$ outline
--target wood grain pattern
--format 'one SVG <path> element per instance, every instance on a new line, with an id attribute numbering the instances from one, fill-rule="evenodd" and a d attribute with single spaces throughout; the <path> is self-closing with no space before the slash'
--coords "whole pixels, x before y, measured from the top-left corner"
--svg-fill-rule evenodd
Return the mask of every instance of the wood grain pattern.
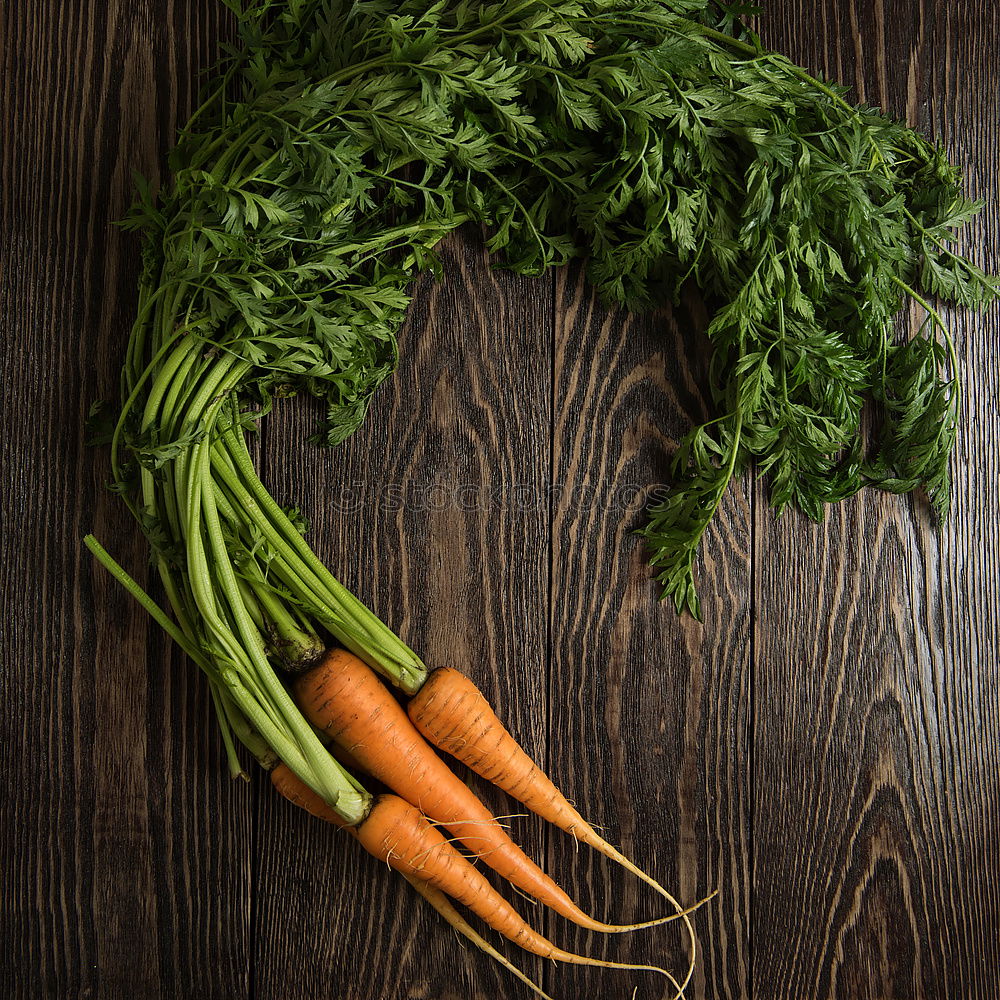
<path id="1" fill-rule="evenodd" d="M 112 225 L 131 201 L 131 169 L 154 175 L 185 108 L 192 106 L 194 76 L 216 49 L 219 23 L 214 5 L 164 9 L 151 4 L 51 5 L 5 10 L 2 238 L 3 279 L 0 340 L 5 376 L 0 459 L 7 530 L 2 535 L 5 618 L 0 749 L 4 789 L 0 817 L 0 942 L 0 996 L 25 998 L 238 997 L 247 995 L 248 801 L 230 788 L 204 688 L 194 670 L 170 649 L 83 550 L 81 537 L 92 528 L 140 575 L 148 559 L 123 508 L 102 489 L 109 475 L 106 455 L 85 447 L 84 418 L 92 401 L 115 390 L 123 345 L 134 314 L 137 264 L 134 242 Z"/>
<path id="2" fill-rule="evenodd" d="M 866 1000 L 889 998 L 994 997 L 1000 992 L 1000 911 L 997 766 L 1000 741 L 997 542 L 1000 525 L 997 394 L 999 318 L 995 309 L 984 317 L 959 316 L 956 328 L 966 381 L 966 418 L 957 456 L 954 515 L 937 531 L 920 500 L 864 496 L 831 510 L 825 524 L 813 527 L 794 515 L 775 522 L 758 490 L 754 556 L 758 614 L 754 670 L 754 981 L 760 998 L 848 997 Z M 1000 62 L 996 48 L 998 17 L 974 3 L 849 4 L 803 0 L 768 20 L 768 40 L 800 61 L 857 86 L 859 94 L 939 136 L 965 167 L 971 190 L 991 203 L 969 238 L 989 268 L 998 265 L 997 133 Z"/>
<path id="3" fill-rule="evenodd" d="M 706 357 L 700 309 L 635 317 L 599 306 L 577 267 L 559 274 L 556 328 L 553 479 L 562 492 L 553 509 L 551 730 L 562 735 L 560 752 L 549 761 L 557 781 L 585 805 L 590 819 L 607 827 L 607 836 L 689 904 L 720 887 L 724 895 L 697 922 L 709 962 L 700 963 L 691 996 L 737 997 L 749 994 L 746 909 L 749 886 L 747 752 L 750 496 L 739 488 L 725 502 L 698 573 L 707 611 L 705 624 L 678 618 L 670 605 L 657 603 L 641 544 L 628 533 L 640 524 L 648 486 L 667 479 L 669 458 L 691 421 L 706 419 L 701 384 L 706 372 L 684 359 Z M 627 874 L 563 837 L 553 841 L 551 868 L 585 878 L 585 903 L 604 919 L 632 922 L 665 912 L 660 900 Z M 648 932 L 600 941 L 575 933 L 571 945 L 614 960 L 645 962 L 654 946 L 672 971 L 685 968 L 679 928 L 668 933 Z M 568 996 L 626 996 L 630 988 L 605 971 L 578 969 L 550 976 L 554 992 Z M 674 996 L 669 986 L 647 974 L 640 982 L 643 997 Z"/>
<path id="4" fill-rule="evenodd" d="M 675 439 L 704 412 L 698 306 L 638 317 L 599 307 L 577 267 L 534 283 L 490 270 L 476 233 L 445 244 L 446 281 L 420 283 L 401 344 L 403 363 L 356 437 L 332 453 L 305 444 L 315 413 L 305 401 L 283 404 L 265 425 L 260 456 L 264 481 L 313 520 L 312 542 L 338 575 L 428 658 L 469 670 L 526 745 L 607 834 L 689 902 L 717 887 L 722 893 L 697 919 L 702 953 L 689 1000 L 994 1000 L 1000 988 L 1000 510 L 1000 312 L 956 318 L 968 413 L 955 464 L 955 514 L 939 532 L 918 500 L 864 496 L 832 510 L 823 526 L 770 515 L 765 489 L 749 477 L 728 495 L 698 567 L 706 623 L 681 620 L 659 602 L 630 529 L 641 523 L 638 491 L 664 479 Z M 93 528 L 139 573 L 147 557 L 119 503 L 104 493 L 106 455 L 85 448 L 83 419 L 92 399 L 112 392 L 135 302 L 136 244 L 110 224 L 127 206 L 133 167 L 153 176 L 227 24 L 215 0 L 14 5 L 0 11 L 3 120 L 0 126 L 0 349 L 7 374 L 0 411 L 4 620 L 0 727 L 0 996 L 37 1000 L 149 998 L 280 1000 L 528 1000 L 529 991 L 465 947 L 408 888 L 345 839 L 277 799 L 259 774 L 249 788 L 230 784 L 203 683 L 81 551 L 81 535 Z M 972 0 L 794 0 L 768 8 L 762 27 L 769 43 L 935 133 L 965 166 L 970 187 L 990 205 L 968 236 L 987 268 L 1000 268 L 1000 12 Z M 607 863 L 533 820 L 513 818 L 514 836 L 598 916 L 626 920 L 658 913 L 657 897 Z M 670 996 L 655 978 L 517 960 L 563 1000 Z M 657 956 L 678 969 L 684 956 L 676 929 L 601 940 L 541 914 L 535 919 L 558 943 L 623 960 Z M 472 779 L 498 813 L 513 806 Z"/>

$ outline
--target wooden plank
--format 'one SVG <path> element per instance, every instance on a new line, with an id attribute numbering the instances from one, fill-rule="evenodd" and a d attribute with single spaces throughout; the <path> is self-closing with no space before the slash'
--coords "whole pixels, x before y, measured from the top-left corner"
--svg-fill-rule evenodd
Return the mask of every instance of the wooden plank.
<path id="1" fill-rule="evenodd" d="M 305 445 L 318 411 L 284 404 L 265 424 L 263 476 L 278 499 L 300 505 L 313 524 L 309 540 L 333 571 L 433 665 L 455 665 L 468 672 L 495 702 L 531 753 L 542 754 L 546 741 L 547 505 L 541 503 L 548 471 L 552 284 L 550 279 L 528 282 L 491 269 L 480 244 L 460 235 L 443 247 L 446 280 L 420 283 L 401 342 L 401 369 L 377 396 L 365 426 L 343 446 L 327 453 Z M 501 995 L 514 1000 L 530 995 L 512 976 L 458 943 L 452 931 L 395 875 L 330 830 L 267 793 L 261 803 L 254 935 L 258 948 L 254 982 L 259 1000 L 329 997 L 339 1000 L 473 1000 Z M 542 857 L 542 832 L 537 822 L 515 819 L 514 836 L 532 856 Z M 476 779 L 473 784 L 499 816 L 511 813 L 512 804 Z M 538 975 L 540 963 L 510 948 L 521 967 Z"/>
<path id="2" fill-rule="evenodd" d="M 584 282 L 580 267 L 560 273 L 557 289 L 553 478 L 560 495 L 553 512 L 551 732 L 560 734 L 548 761 L 555 779 L 616 844 L 688 904 L 718 888 L 722 895 L 695 920 L 703 954 L 688 996 L 722 998 L 748 996 L 749 791 L 747 773 L 750 509 L 747 489 L 732 489 L 706 539 L 698 572 L 706 623 L 678 617 L 671 605 L 660 603 L 641 545 L 629 532 L 643 523 L 643 497 L 668 478 L 669 457 L 692 421 L 705 419 L 704 366 L 691 360 L 708 356 L 699 334 L 705 319 L 697 307 L 639 317 L 601 308 Z M 581 904 L 602 919 L 630 923 L 665 912 L 660 898 L 622 870 L 560 836 L 552 842 L 551 865 L 573 887 Z M 549 922 L 557 941 L 607 959 L 647 963 L 654 956 L 675 971 L 684 968 L 680 934 L 674 927 L 601 940 Z M 599 969 L 556 969 L 548 979 L 556 996 L 628 996 L 634 979 L 645 997 L 674 996 L 664 980 Z"/>
<path id="3" fill-rule="evenodd" d="M 961 314 L 956 322 L 967 412 L 955 463 L 954 516 L 938 531 L 920 500 L 864 496 L 831 510 L 825 524 L 813 527 L 794 515 L 775 522 L 758 494 L 756 530 L 757 620 L 755 669 L 754 973 L 757 995 L 778 998 L 992 998 L 1000 994 L 1000 907 L 998 823 L 1000 722 L 1000 642 L 997 625 L 1000 519 L 997 394 L 1000 317 L 994 307 L 984 319 Z M 996 11 L 974 3 L 852 4 L 805 0 L 769 14 L 767 40 L 806 64 L 854 84 L 865 98 L 934 131 L 966 168 L 971 190 L 991 201 L 987 215 L 967 237 L 986 266 L 998 267 L 997 149 L 1000 82 Z"/>
<path id="4" fill-rule="evenodd" d="M 86 448 L 84 422 L 91 401 L 117 390 L 117 373 L 135 307 L 137 241 L 111 225 L 131 200 L 131 169 L 153 174 L 175 131 L 178 111 L 192 105 L 194 73 L 214 49 L 220 21 L 215 5 L 104 4 L 16 4 L 4 11 L 3 194 L 0 209 L 3 268 L 0 317 L 5 383 L 0 453 L 7 529 L 2 535 L 5 613 L 0 760 L 5 777 L 0 819 L 0 941 L 0 996 L 25 998 L 246 996 L 247 990 L 247 803 L 229 785 L 204 686 L 89 557 L 80 540 L 92 528 L 141 576 L 148 558 L 121 503 L 106 494 L 107 454 Z"/>

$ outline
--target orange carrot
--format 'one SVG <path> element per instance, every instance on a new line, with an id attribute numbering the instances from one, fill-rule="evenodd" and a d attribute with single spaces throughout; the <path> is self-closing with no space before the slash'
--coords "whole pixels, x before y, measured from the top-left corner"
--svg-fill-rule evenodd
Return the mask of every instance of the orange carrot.
<path id="1" fill-rule="evenodd" d="M 674 907 L 688 934 L 690 945 L 688 973 L 682 984 L 682 992 L 692 975 L 696 954 L 696 939 L 688 915 L 715 896 L 714 892 L 686 909 L 654 879 L 639 868 L 595 831 L 561 793 L 547 775 L 537 766 L 503 725 L 486 698 L 472 680 L 457 670 L 444 667 L 434 670 L 407 705 L 407 712 L 415 726 L 433 746 L 450 754 L 518 800 L 535 813 L 621 865 L 661 893 Z"/>
<path id="2" fill-rule="evenodd" d="M 524 949 L 539 956 L 573 964 L 658 972 L 672 979 L 667 971 L 655 966 L 608 962 L 564 951 L 536 932 L 490 884 L 481 873 L 447 841 L 440 831 L 429 823 L 417 808 L 394 794 L 377 795 L 369 813 L 351 832 L 372 856 L 384 862 L 410 880 L 416 880 L 444 893 L 466 906 L 493 929 Z M 290 801 L 316 816 L 341 827 L 347 825 L 320 797 L 283 764 L 272 770 L 271 778 L 276 789 Z"/>
<path id="3" fill-rule="evenodd" d="M 343 747 L 335 743 L 330 742 L 326 744 L 328 752 L 345 768 L 357 776 L 371 776 L 361 762 L 351 753 Z"/>
<path id="4" fill-rule="evenodd" d="M 635 925 L 608 925 L 589 916 L 547 875 L 519 849 L 480 800 L 429 747 L 400 706 L 373 671 L 357 657 L 342 648 L 330 651 L 319 665 L 296 679 L 293 685 L 297 701 L 311 723 L 344 748 L 370 773 L 431 819 L 445 827 L 503 877 L 565 917 L 591 930 L 616 932 L 663 923 L 674 916 Z"/>
<path id="5" fill-rule="evenodd" d="M 652 878 L 638 868 L 594 830 L 533 761 L 503 725 L 485 697 L 470 679 L 456 669 L 444 667 L 434 670 L 406 707 L 409 718 L 429 743 L 454 757 L 522 803 L 533 812 L 625 867 L 669 899 L 669 894 Z"/>

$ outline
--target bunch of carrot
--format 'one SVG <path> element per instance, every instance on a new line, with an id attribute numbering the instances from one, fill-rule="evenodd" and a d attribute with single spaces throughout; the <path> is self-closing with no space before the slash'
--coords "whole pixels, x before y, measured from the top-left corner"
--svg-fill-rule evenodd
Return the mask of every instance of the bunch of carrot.
<path id="1" fill-rule="evenodd" d="M 245 437 L 278 397 L 305 390 L 326 400 L 325 440 L 336 445 L 360 425 L 376 387 L 393 371 L 413 277 L 435 266 L 434 246 L 465 222 L 489 229 L 488 248 L 519 274 L 537 274 L 582 255 L 601 294 L 637 307 L 678 292 L 690 280 L 719 307 L 710 326 L 712 391 L 721 413 L 685 437 L 677 457 L 678 482 L 647 528 L 659 577 L 678 606 L 697 611 L 691 561 L 730 480 L 755 459 L 774 476 L 774 504 L 794 503 L 811 515 L 869 483 L 896 492 L 922 487 L 944 508 L 959 400 L 953 339 L 925 294 L 979 306 L 997 295 L 998 283 L 949 248 L 956 231 L 974 212 L 944 155 L 911 131 L 845 100 L 843 93 L 765 49 L 738 24 L 744 4 L 699 0 L 227 0 L 240 34 L 171 153 L 171 179 L 154 195 L 145 188 L 130 222 L 145 235 L 138 309 L 122 374 L 120 413 L 110 435 L 114 484 L 148 537 L 168 613 L 89 536 L 88 546 L 207 675 L 232 774 L 243 774 L 239 744 L 269 769 L 276 790 L 308 811 L 351 832 L 365 849 L 400 872 L 463 936 L 508 964 L 458 913 L 457 902 L 526 951 L 567 962 L 616 965 L 563 951 L 533 930 L 470 861 L 480 859 L 498 875 L 568 919 L 595 932 L 635 930 L 594 920 L 532 861 L 435 751 L 449 753 L 546 819 L 648 882 L 674 909 L 659 921 L 681 920 L 691 940 L 687 975 L 671 980 L 679 998 L 690 980 L 696 951 L 688 912 L 595 831 L 518 746 L 470 679 L 448 667 L 429 672 L 415 652 L 338 582 L 305 541 L 298 520 L 274 501 L 257 476 Z M 891 326 L 906 295 L 929 316 L 920 336 L 895 344 Z M 881 441 L 871 462 L 859 432 L 866 395 L 878 407 Z M 371 779 L 391 790 L 374 796 Z"/>
<path id="2" fill-rule="evenodd" d="M 271 668 L 244 679 L 217 668 L 90 535 L 86 545 L 209 674 L 225 730 L 234 733 L 270 773 L 272 784 L 285 798 L 319 818 L 349 831 L 368 852 L 402 874 L 457 931 L 545 996 L 541 989 L 491 946 L 464 919 L 450 901 L 461 903 L 498 933 L 533 954 L 563 962 L 659 972 L 668 977 L 681 997 L 695 966 L 695 940 L 688 913 L 654 879 L 635 866 L 593 829 L 510 735 L 473 681 L 449 666 L 427 672 L 412 653 L 408 671 L 385 666 L 385 658 L 370 656 L 382 675 L 342 645 L 324 649 L 317 635 L 298 623 L 265 620 L 253 587 L 244 580 L 227 595 L 232 613 L 252 623 L 251 642 L 294 672 L 288 690 Z M 670 915 L 638 925 L 609 925 L 586 914 L 557 883 L 524 854 L 482 802 L 434 751 L 449 753 L 551 823 L 620 864 L 660 892 L 675 909 Z M 690 938 L 690 961 L 682 982 L 657 966 L 607 962 L 562 950 L 532 928 L 469 860 L 480 859 L 510 883 L 578 925 L 597 932 L 616 933 L 682 920 Z M 322 570 L 319 576 L 349 601 L 356 629 L 342 634 L 366 653 L 359 631 L 385 628 Z M 302 712 L 319 747 L 301 745 L 308 728 L 291 724 L 295 704 Z M 392 792 L 372 796 L 353 775 L 376 778 Z M 404 708 L 383 682 L 384 678 L 409 697 Z M 274 507 L 270 527 L 291 525 Z M 438 827 L 446 828 L 469 853 L 463 855 Z M 329 609 L 331 623 L 343 612 L 343 605 Z M 271 744 L 283 745 L 283 760 Z"/>
<path id="3" fill-rule="evenodd" d="M 225 352 L 218 355 L 185 331 L 162 297 L 149 307 L 152 360 L 138 373 L 113 437 L 113 464 L 123 476 L 121 438 L 141 389 L 146 395 L 139 426 L 187 443 L 157 467 L 140 467 L 136 515 L 159 524 L 167 537 L 156 542 L 154 561 L 174 615 L 168 615 L 90 535 L 86 545 L 208 675 L 234 777 L 244 772 L 235 747 L 240 742 L 270 771 L 274 787 L 289 800 L 325 820 L 349 830 L 366 850 L 401 873 L 460 933 L 525 978 L 466 923 L 450 901 L 460 903 L 509 940 L 532 953 L 564 962 L 656 971 L 668 976 L 680 997 L 693 969 L 696 945 L 688 914 L 655 880 L 641 871 L 596 832 L 511 737 L 472 681 L 450 666 L 428 671 L 418 656 L 332 576 L 258 478 L 247 449 L 239 389 L 249 365 Z M 452 755 L 551 822 L 623 866 L 662 893 L 674 908 L 671 914 L 643 925 L 608 925 L 589 916 L 517 846 L 489 810 L 434 751 Z M 480 859 L 511 884 L 582 927 L 610 934 L 681 919 L 690 937 L 690 963 L 681 981 L 654 965 L 623 965 L 566 952 L 534 931 L 470 860 Z M 362 783 L 371 776 L 392 792 L 373 796 Z M 445 828 L 469 854 L 461 853 L 439 828 Z M 408 698 L 405 710 L 385 682 Z"/>

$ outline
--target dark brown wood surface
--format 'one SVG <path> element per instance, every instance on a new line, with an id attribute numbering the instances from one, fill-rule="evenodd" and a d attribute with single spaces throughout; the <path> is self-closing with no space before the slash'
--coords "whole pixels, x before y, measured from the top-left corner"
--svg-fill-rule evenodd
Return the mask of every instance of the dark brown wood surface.
<path id="1" fill-rule="evenodd" d="M 467 669 L 499 706 L 519 737 L 598 824 L 688 901 L 721 890 L 697 918 L 701 950 L 691 1000 L 992 1000 L 1000 994 L 1000 313 L 956 317 L 967 410 L 955 468 L 955 514 L 939 531 L 918 499 L 863 496 L 832 510 L 823 526 L 769 513 L 765 489 L 749 477 L 728 494 L 698 567 L 706 620 L 696 624 L 660 604 L 630 529 L 641 523 L 641 490 L 665 478 L 673 442 L 704 408 L 698 307 L 638 318 L 599 306 L 577 267 L 533 282 L 491 270 L 475 232 L 448 241 L 445 282 L 421 284 L 402 340 L 403 362 L 360 433 L 333 453 L 304 444 L 315 415 L 306 404 L 286 404 L 266 422 L 260 454 L 263 478 L 282 501 L 298 503 L 313 521 L 312 541 L 339 576 L 428 658 Z M 228 26 L 212 0 L 94 4 L 17 1 L 0 11 L 3 118 L 0 136 L 0 291 L 3 644 L 0 684 L 0 998 L 233 998 L 237 1000 L 522 1000 L 528 991 L 461 943 L 413 893 L 349 842 L 278 800 L 259 776 L 248 786 L 229 782 L 204 683 L 84 553 L 80 538 L 93 528 L 138 572 L 146 555 L 120 504 L 103 491 L 107 456 L 86 447 L 83 419 L 92 400 L 113 390 L 135 299 L 136 242 L 111 225 L 129 203 L 131 169 L 154 175 Z M 986 267 L 1000 267 L 1000 13 L 978 0 L 793 0 L 767 11 L 760 25 L 769 43 L 936 134 L 965 166 L 970 188 L 990 204 L 969 235 Z M 558 833 L 517 815 L 514 833 L 597 916 L 623 920 L 655 915 L 657 897 Z M 562 1000 L 670 996 L 653 976 L 561 967 L 518 958 Z M 567 945 L 625 961 L 657 956 L 677 968 L 684 954 L 676 929 L 599 940 L 541 916 L 543 930 Z M 501 814 L 511 805 L 475 783 Z"/>

